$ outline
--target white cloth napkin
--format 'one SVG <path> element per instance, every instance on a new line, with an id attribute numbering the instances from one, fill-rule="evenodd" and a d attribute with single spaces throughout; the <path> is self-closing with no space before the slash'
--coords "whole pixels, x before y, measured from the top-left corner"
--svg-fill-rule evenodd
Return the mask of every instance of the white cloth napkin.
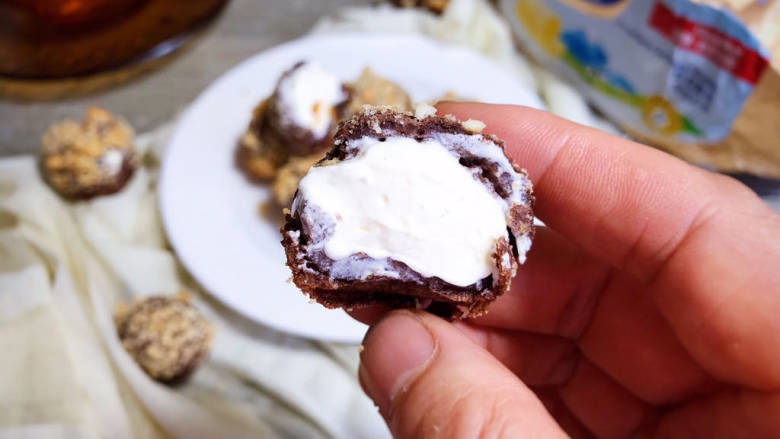
<path id="1" fill-rule="evenodd" d="M 356 380 L 357 347 L 317 343 L 282 334 L 246 320 L 207 297 L 186 274 L 167 245 L 159 219 L 155 192 L 157 156 L 168 140 L 169 127 L 139 137 L 136 144 L 145 155 L 145 164 L 121 193 L 87 202 L 65 203 L 41 181 L 34 156 L 0 159 L 0 438 L 38 437 L 55 438 L 148 438 L 167 437 L 200 438 L 292 437 L 303 438 L 380 438 L 390 436 L 372 403 L 362 393 Z M 219 329 L 210 358 L 183 386 L 169 387 L 150 380 L 122 348 L 117 338 L 112 315 L 119 303 L 152 294 L 171 294 L 183 289 L 194 293 L 195 303 Z"/>

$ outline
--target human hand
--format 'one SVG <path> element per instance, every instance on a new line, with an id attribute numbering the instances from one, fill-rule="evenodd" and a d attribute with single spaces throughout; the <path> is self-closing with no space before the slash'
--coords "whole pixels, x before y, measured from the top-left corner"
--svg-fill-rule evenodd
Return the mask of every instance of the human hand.
<path id="1" fill-rule="evenodd" d="M 546 113 L 521 107 L 450 103 L 439 106 L 439 113 L 486 122 L 486 131 L 507 141 L 507 152 L 530 173 L 537 200 L 535 212 L 549 228 L 539 228 L 526 264 L 519 269 L 511 290 L 492 304 L 487 315 L 470 321 L 449 323 L 425 312 L 401 310 L 385 314 L 378 308 L 352 312 L 357 319 L 374 324 L 364 341 L 359 378 L 397 438 L 578 437 L 647 437 L 692 438 L 777 437 L 780 433 L 780 217 L 746 187 L 731 178 L 701 170 L 652 148 L 565 121 Z"/>

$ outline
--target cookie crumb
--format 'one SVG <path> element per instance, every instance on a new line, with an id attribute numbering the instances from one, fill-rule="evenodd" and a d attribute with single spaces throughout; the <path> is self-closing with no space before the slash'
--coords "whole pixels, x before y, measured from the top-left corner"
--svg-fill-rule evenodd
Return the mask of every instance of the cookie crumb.
<path id="1" fill-rule="evenodd" d="M 426 103 L 420 103 L 415 106 L 415 118 L 420 119 L 424 119 L 428 117 L 436 115 L 437 109 L 434 107 Z"/>
<path id="2" fill-rule="evenodd" d="M 299 182 L 312 166 L 323 157 L 324 153 L 317 153 L 307 156 L 292 156 L 287 163 L 278 169 L 272 187 L 272 193 L 276 202 L 281 206 L 289 206 L 297 190 Z"/>
<path id="3" fill-rule="evenodd" d="M 482 121 L 472 119 L 468 119 L 462 123 L 463 128 L 472 133 L 477 134 L 481 134 L 486 126 Z"/>
<path id="4" fill-rule="evenodd" d="M 378 75 L 370 68 L 366 67 L 356 81 L 348 84 L 352 91 L 348 108 L 346 112 L 347 117 L 362 111 L 364 105 L 376 106 L 379 105 L 394 107 L 399 111 L 408 111 L 412 109 L 411 99 L 406 91 L 399 85 L 389 80 Z"/>

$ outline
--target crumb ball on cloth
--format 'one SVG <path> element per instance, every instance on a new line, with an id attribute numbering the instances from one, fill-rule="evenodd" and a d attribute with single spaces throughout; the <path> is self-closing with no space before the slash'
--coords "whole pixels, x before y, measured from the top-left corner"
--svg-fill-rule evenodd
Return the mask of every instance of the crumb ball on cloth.
<path id="1" fill-rule="evenodd" d="M 45 179 L 54 190 L 64 197 L 70 199 L 89 199 L 97 196 L 113 194 L 121 190 L 132 176 L 138 164 L 138 160 L 133 147 L 134 133 L 130 125 L 123 119 L 101 108 L 92 107 L 87 110 L 85 119 L 80 122 L 68 120 L 52 125 L 42 138 L 42 147 L 41 166 Z"/>
<path id="2" fill-rule="evenodd" d="M 215 335 L 215 329 L 197 309 L 190 303 L 189 296 L 183 293 L 175 296 L 152 296 L 136 302 L 129 306 L 120 307 L 115 317 L 118 335 L 124 348 L 150 377 L 161 382 L 171 383 L 180 381 L 189 376 L 208 355 Z"/>

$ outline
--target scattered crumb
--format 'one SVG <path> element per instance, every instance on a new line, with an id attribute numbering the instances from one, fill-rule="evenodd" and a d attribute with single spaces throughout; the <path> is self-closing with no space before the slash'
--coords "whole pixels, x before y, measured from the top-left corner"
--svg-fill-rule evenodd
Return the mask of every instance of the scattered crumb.
<path id="1" fill-rule="evenodd" d="M 363 114 L 372 115 L 384 111 L 394 111 L 395 109 L 394 107 L 387 105 L 375 105 L 365 104 L 361 106 Z"/>
<path id="2" fill-rule="evenodd" d="M 262 202 L 258 203 L 258 214 L 262 217 L 266 217 L 270 214 L 273 207 L 272 203 L 265 201 L 266 202 Z"/>
<path id="3" fill-rule="evenodd" d="M 475 134 L 481 134 L 486 126 L 482 121 L 472 119 L 468 119 L 462 123 L 463 128 L 470 132 Z"/>
<path id="4" fill-rule="evenodd" d="M 418 119 L 423 119 L 432 116 L 436 115 L 436 108 L 426 103 L 420 103 L 415 105 L 415 117 Z"/>
<path id="5" fill-rule="evenodd" d="M 446 101 L 457 101 L 462 99 L 462 98 L 459 94 L 455 92 L 450 90 L 445 93 L 445 94 L 438 98 L 437 102 Z"/>
<path id="6" fill-rule="evenodd" d="M 309 169 L 323 157 L 324 153 L 318 153 L 308 156 L 292 156 L 285 165 L 279 168 L 273 183 L 272 189 L 272 193 L 277 203 L 281 206 L 288 206 L 290 205 L 297 190 L 299 181 L 305 176 Z"/>

